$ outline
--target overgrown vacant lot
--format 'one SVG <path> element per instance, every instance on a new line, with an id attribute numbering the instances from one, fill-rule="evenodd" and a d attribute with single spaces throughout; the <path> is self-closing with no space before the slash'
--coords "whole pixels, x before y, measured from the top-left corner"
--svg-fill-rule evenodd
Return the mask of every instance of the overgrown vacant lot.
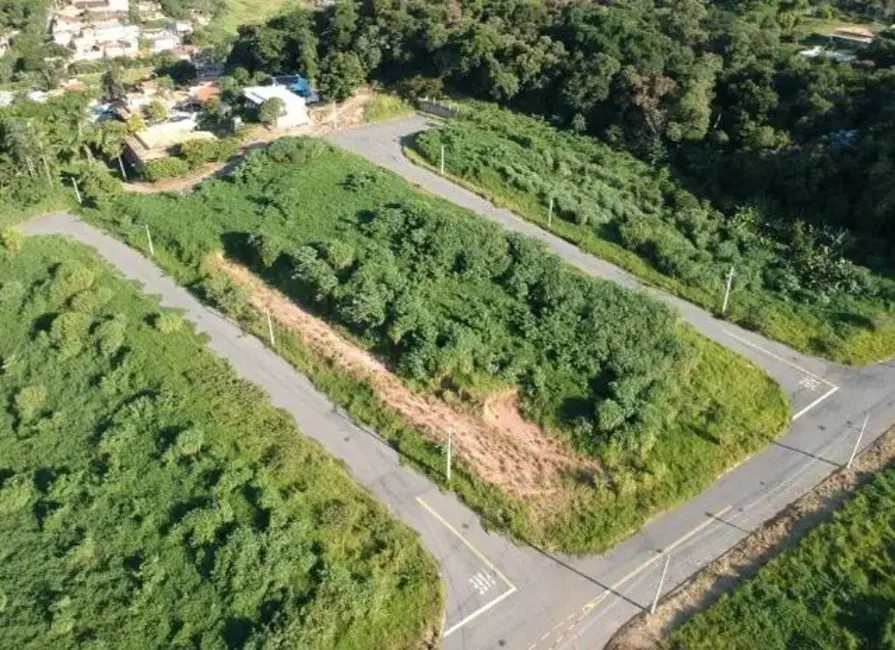
<path id="1" fill-rule="evenodd" d="M 895 283 L 847 260 L 843 255 L 861 253 L 860 242 L 852 242 L 842 233 L 829 233 L 805 224 L 763 214 L 758 207 L 740 207 L 725 215 L 697 198 L 672 179 L 666 167 L 651 168 L 629 154 L 613 150 L 593 139 L 557 130 L 540 120 L 474 102 L 465 117 L 418 135 L 411 149 L 432 165 L 438 165 L 444 145 L 447 171 L 525 218 L 546 227 L 551 199 L 555 203 L 550 229 L 589 252 L 620 265 L 649 282 L 715 311 L 720 308 L 726 274 L 733 265 L 737 270 L 728 318 L 805 351 L 845 362 L 864 363 L 895 355 Z"/>
<path id="2" fill-rule="evenodd" d="M 438 571 L 411 531 L 398 524 L 351 481 L 342 466 L 300 435 L 291 419 L 271 406 L 259 389 L 238 379 L 226 363 L 208 352 L 186 321 L 139 294 L 84 247 L 59 239 L 28 240 L 14 259 L 0 259 L 0 563 L 0 648 L 317 648 L 322 649 L 419 648 L 436 627 L 442 610 Z"/>
<path id="3" fill-rule="evenodd" d="M 317 140 L 282 140 L 250 158 L 230 179 L 206 183 L 190 196 L 128 196 L 115 199 L 93 216 L 137 246 L 145 246 L 144 224 L 151 226 L 160 262 L 228 312 L 251 323 L 246 297 L 220 275 L 206 276 L 209 252 L 222 249 L 378 356 L 411 387 L 474 411 L 495 394 L 516 393 L 525 416 L 561 441 L 581 459 L 580 470 L 569 470 L 522 496 L 496 480 L 486 484 L 468 472 L 458 471 L 452 487 L 496 524 L 534 542 L 573 551 L 602 549 L 638 528 L 649 516 L 699 491 L 726 468 L 767 443 L 785 427 L 788 407 L 778 386 L 747 362 L 694 335 L 671 311 L 653 300 L 578 274 L 531 241 L 512 235 L 447 203 L 424 196 L 401 179 Z M 357 385 L 309 359 L 307 350 L 290 354 L 280 349 L 357 417 L 383 430 L 404 453 L 436 476 L 443 467 L 439 447 L 445 432 L 420 434 L 378 401 L 368 385 Z"/>
<path id="4" fill-rule="evenodd" d="M 668 646 L 674 650 L 714 650 L 721 648 L 733 650 L 813 648 L 832 650 L 866 648 L 888 649 L 895 647 L 895 485 L 895 468 L 890 467 L 864 488 L 828 522 L 818 527 L 795 548 L 770 562 L 754 578 L 673 633 Z"/>

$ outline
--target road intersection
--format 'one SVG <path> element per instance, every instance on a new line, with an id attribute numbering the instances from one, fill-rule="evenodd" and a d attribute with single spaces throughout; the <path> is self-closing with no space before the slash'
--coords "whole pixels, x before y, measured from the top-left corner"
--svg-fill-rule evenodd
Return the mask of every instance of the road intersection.
<path id="1" fill-rule="evenodd" d="M 95 248 L 99 254 L 170 307 L 179 308 L 209 339 L 209 347 L 228 360 L 240 375 L 266 389 L 275 404 L 293 415 L 302 430 L 347 464 L 356 478 L 397 516 L 420 533 L 423 543 L 441 564 L 447 597 L 442 647 L 451 650 L 519 649 L 524 650 L 599 649 L 632 616 L 650 606 L 666 556 L 672 556 L 663 592 L 667 593 L 732 546 L 847 461 L 865 413 L 872 415 L 862 447 L 872 443 L 895 419 L 895 362 L 855 370 L 806 356 L 723 321 L 686 302 L 642 286 L 634 277 L 593 257 L 438 176 L 409 163 L 401 152 L 402 139 L 428 125 L 424 119 L 416 117 L 341 132 L 330 137 L 334 142 L 408 178 L 412 182 L 511 229 L 535 237 L 584 272 L 653 294 L 677 307 L 684 319 L 705 335 L 742 354 L 775 378 L 792 397 L 794 422 L 786 436 L 725 475 L 703 493 L 659 517 L 604 555 L 574 558 L 515 543 L 484 528 L 480 519 L 452 494 L 442 492 L 403 463 L 396 452 L 372 432 L 348 420 L 300 374 L 253 336 L 194 298 L 138 252 L 70 215 L 56 214 L 29 221 L 24 228 L 29 234 L 65 234 Z"/>

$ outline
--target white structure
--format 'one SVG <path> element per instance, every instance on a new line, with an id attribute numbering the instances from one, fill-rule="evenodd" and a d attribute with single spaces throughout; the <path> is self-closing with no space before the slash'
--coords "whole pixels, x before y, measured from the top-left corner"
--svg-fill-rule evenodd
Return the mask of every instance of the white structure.
<path id="1" fill-rule="evenodd" d="M 129 0 L 73 0 L 73 6 L 83 11 L 93 13 L 127 13 L 129 8 Z"/>
<path id="2" fill-rule="evenodd" d="M 256 86 L 245 88 L 243 92 L 246 99 L 259 108 L 263 103 L 270 99 L 276 98 L 281 100 L 283 104 L 283 109 L 277 123 L 278 127 L 288 128 L 309 124 L 309 118 L 305 99 L 297 95 L 284 86 Z"/>
<path id="3" fill-rule="evenodd" d="M 154 29 L 152 30 L 146 30 L 142 33 L 142 37 L 149 43 L 149 50 L 154 53 L 173 50 L 177 48 L 181 45 L 182 41 L 176 32 L 164 29 Z"/>

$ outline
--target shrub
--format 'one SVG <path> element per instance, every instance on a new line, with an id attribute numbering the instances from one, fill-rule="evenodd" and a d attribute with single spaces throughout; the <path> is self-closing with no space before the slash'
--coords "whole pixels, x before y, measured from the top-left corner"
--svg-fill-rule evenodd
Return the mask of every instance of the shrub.
<path id="1" fill-rule="evenodd" d="M 190 166 L 185 160 L 174 157 L 167 157 L 147 162 L 143 170 L 143 175 L 146 180 L 150 182 L 154 182 L 166 178 L 182 175 L 190 171 Z"/>
<path id="2" fill-rule="evenodd" d="M 93 271 L 76 261 L 64 261 L 57 267 L 49 287 L 49 298 L 51 305 L 58 307 L 64 303 L 76 293 L 89 289 L 92 285 L 95 278 Z"/>
<path id="3" fill-rule="evenodd" d="M 172 334 L 180 330 L 183 324 L 183 320 L 177 314 L 169 312 L 165 312 L 156 316 L 153 323 L 155 328 L 164 334 Z"/>
<path id="4" fill-rule="evenodd" d="M 38 413 L 45 401 L 46 397 L 46 390 L 42 385 L 24 387 L 17 393 L 14 399 L 14 407 L 17 417 L 22 421 L 28 421 L 34 418 Z"/>
<path id="5" fill-rule="evenodd" d="M 120 349 L 124 342 L 125 338 L 126 322 L 123 317 L 116 317 L 99 324 L 94 333 L 98 349 L 102 355 L 109 357 L 113 355 Z"/>
<path id="6" fill-rule="evenodd" d="M 64 358 L 69 358 L 79 353 L 93 321 L 89 315 L 76 312 L 64 312 L 53 320 L 50 331 L 50 337 Z"/>
<path id="7" fill-rule="evenodd" d="M 7 481 L 0 490 L 0 514 L 7 515 L 20 511 L 27 507 L 32 500 L 35 494 L 35 490 L 32 482 L 29 477 L 24 474 L 17 474 Z"/>
<path id="8" fill-rule="evenodd" d="M 237 318 L 243 316 L 249 309 L 249 297 L 246 290 L 232 281 L 228 276 L 215 272 L 206 277 L 202 284 L 206 297 L 217 307 L 223 311 Z"/>
<path id="9" fill-rule="evenodd" d="M 111 290 L 104 287 L 94 289 L 89 289 L 75 294 L 71 299 L 69 304 L 73 310 L 89 314 L 94 314 L 100 311 L 111 299 L 113 295 Z"/>
<path id="10" fill-rule="evenodd" d="M 204 140 L 194 140 L 183 142 L 178 149 L 178 156 L 184 160 L 188 164 L 191 169 L 216 159 L 218 147 L 216 141 Z"/>
<path id="11" fill-rule="evenodd" d="M 106 166 L 98 164 L 85 165 L 78 173 L 78 184 L 84 200 L 93 207 L 101 207 L 108 201 L 122 193 L 121 181 L 111 175 Z"/>
<path id="12" fill-rule="evenodd" d="M 0 260 L 5 259 L 10 259 L 16 256 L 21 249 L 23 241 L 23 235 L 19 230 L 12 228 L 0 228 Z"/>

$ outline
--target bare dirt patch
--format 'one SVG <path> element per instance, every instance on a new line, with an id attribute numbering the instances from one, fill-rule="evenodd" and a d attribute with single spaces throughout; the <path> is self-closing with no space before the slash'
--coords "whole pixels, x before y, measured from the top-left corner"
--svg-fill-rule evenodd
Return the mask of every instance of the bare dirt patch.
<path id="1" fill-rule="evenodd" d="M 277 323 L 298 333 L 304 344 L 345 370 L 369 380 L 379 398 L 434 441 L 445 443 L 449 430 L 453 435 L 453 447 L 457 456 L 478 476 L 512 495 L 543 506 L 559 488 L 561 480 L 571 472 L 598 471 L 596 462 L 577 455 L 564 443 L 521 417 L 515 391 L 504 391 L 485 400 L 480 413 L 463 410 L 432 395 L 411 390 L 379 360 L 362 347 L 342 335 L 322 320 L 304 311 L 284 294 L 270 287 L 244 267 L 218 256 L 212 263 L 249 291 L 252 305 L 260 311 L 268 310 Z"/>
<path id="2" fill-rule="evenodd" d="M 753 575 L 770 560 L 796 545 L 812 528 L 829 518 L 855 490 L 867 482 L 881 469 L 895 461 L 895 428 L 888 431 L 855 460 L 851 468 L 837 471 L 733 548 L 713 562 L 663 599 L 654 615 L 642 614 L 633 619 L 615 635 L 607 646 L 607 650 L 649 650 L 662 647 L 673 628 L 714 604 L 724 593 L 734 589 Z"/>

